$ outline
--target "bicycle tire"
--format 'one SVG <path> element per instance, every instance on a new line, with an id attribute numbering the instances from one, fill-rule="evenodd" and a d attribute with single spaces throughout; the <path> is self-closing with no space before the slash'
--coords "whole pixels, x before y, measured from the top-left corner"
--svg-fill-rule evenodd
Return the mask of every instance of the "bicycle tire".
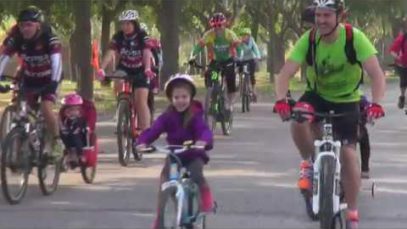
<path id="1" fill-rule="evenodd" d="M 160 193 L 160 199 L 158 215 L 158 228 L 177 228 L 181 225 L 176 225 L 177 214 L 178 208 L 178 203 L 176 198 L 176 194 L 177 188 L 175 187 L 169 187 Z M 166 221 L 165 223 L 166 213 L 166 208 L 170 201 L 172 201 L 174 207 L 175 217 L 172 221 L 173 225 L 172 226 L 174 227 L 166 227 Z"/>
<path id="2" fill-rule="evenodd" d="M 31 169 L 30 155 L 29 143 L 25 131 L 24 127 L 14 127 L 9 133 L 4 140 L 4 144 L 2 146 L 1 165 L 0 163 L 1 181 L 2 191 L 4 196 L 8 203 L 13 205 L 20 203 L 24 196 L 27 190 L 29 174 Z M 17 193 L 17 195 L 12 195 L 9 186 L 9 180 L 7 176 L 7 168 L 10 166 L 9 159 L 11 156 L 11 151 L 9 151 L 13 149 L 13 144 L 15 140 L 19 140 L 21 146 L 18 154 L 19 156 L 19 164 L 23 168 L 22 173 L 22 180 L 20 189 Z"/>
<path id="3" fill-rule="evenodd" d="M 246 104 L 246 111 L 249 112 L 250 112 L 251 99 L 250 90 L 249 83 L 250 85 L 250 77 L 248 74 L 245 78 L 245 82 L 246 88 L 245 87 L 246 102 L 245 100 Z"/>
<path id="4" fill-rule="evenodd" d="M 47 154 L 41 153 L 40 152 L 39 162 L 37 167 L 38 177 L 40 189 L 43 195 L 48 196 L 46 195 L 50 195 L 56 191 L 59 183 L 60 174 L 61 170 L 62 163 L 62 159 L 61 157 L 53 158 L 50 159 Z M 53 181 L 49 184 L 47 184 L 46 179 L 48 175 L 47 171 L 46 173 L 46 168 L 51 164 L 55 165 L 54 170 L 53 168 L 54 173 L 54 177 L 50 180 Z"/>
<path id="5" fill-rule="evenodd" d="M 320 226 L 321 229 L 330 229 L 334 220 L 333 203 L 334 183 L 335 170 L 336 164 L 334 158 L 330 156 L 324 156 L 321 158 L 320 177 L 320 208 L 319 212 Z"/>
<path id="6" fill-rule="evenodd" d="M 117 109 L 117 123 L 116 130 L 117 134 L 118 154 L 118 159 L 120 164 L 125 167 L 128 165 L 130 158 L 130 151 L 132 147 L 132 141 L 130 121 L 130 105 L 128 100 L 126 99 L 121 99 L 118 104 Z M 126 143 L 123 142 L 125 139 Z M 130 143 L 130 148 L 129 146 Z"/>
<path id="7" fill-rule="evenodd" d="M 223 135 L 228 136 L 231 134 L 232 127 L 233 123 L 233 113 L 234 112 L 230 111 L 228 117 L 226 117 L 226 110 L 224 102 L 224 97 L 221 97 L 219 103 L 219 110 L 221 110 L 222 111 L 221 126 L 223 134 Z"/>
<path id="8" fill-rule="evenodd" d="M 0 142 L 4 141 L 3 140 L 7 135 L 10 130 L 10 126 L 12 121 L 13 114 L 15 113 L 17 109 L 16 105 L 8 105 L 4 110 L 1 117 L 0 122 Z"/>
<path id="9" fill-rule="evenodd" d="M 92 166 L 87 166 L 86 164 L 80 163 L 80 167 L 81 175 L 85 183 L 89 184 L 93 183 L 96 173 L 97 166 L 96 165 Z"/>

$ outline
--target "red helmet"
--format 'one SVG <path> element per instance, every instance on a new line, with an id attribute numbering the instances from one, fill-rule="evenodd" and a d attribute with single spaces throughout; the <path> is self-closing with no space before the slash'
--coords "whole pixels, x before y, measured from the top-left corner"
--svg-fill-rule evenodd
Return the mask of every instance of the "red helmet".
<path id="1" fill-rule="evenodd" d="M 222 13 L 215 13 L 211 18 L 209 21 L 210 26 L 213 27 L 219 27 L 225 24 L 226 24 L 226 18 L 224 14 Z"/>

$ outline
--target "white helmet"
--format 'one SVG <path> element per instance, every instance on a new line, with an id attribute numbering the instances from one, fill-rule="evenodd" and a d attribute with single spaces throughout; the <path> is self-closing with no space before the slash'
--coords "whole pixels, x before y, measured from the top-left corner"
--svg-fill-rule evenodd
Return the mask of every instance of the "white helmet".
<path id="1" fill-rule="evenodd" d="M 138 12 L 135 10 L 126 10 L 122 12 L 119 17 L 119 21 L 131 21 L 138 20 L 139 16 Z"/>
<path id="2" fill-rule="evenodd" d="M 318 8 L 326 8 L 331 9 L 337 11 L 343 10 L 344 8 L 344 0 L 314 0 L 313 4 Z"/>
<path id="3" fill-rule="evenodd" d="M 168 98 L 170 98 L 173 87 L 173 85 L 177 82 L 183 81 L 184 82 L 190 85 L 192 89 L 191 98 L 193 98 L 196 94 L 196 87 L 193 80 L 191 76 L 187 74 L 178 73 L 170 77 L 170 79 L 166 82 L 165 87 L 165 92 Z"/>

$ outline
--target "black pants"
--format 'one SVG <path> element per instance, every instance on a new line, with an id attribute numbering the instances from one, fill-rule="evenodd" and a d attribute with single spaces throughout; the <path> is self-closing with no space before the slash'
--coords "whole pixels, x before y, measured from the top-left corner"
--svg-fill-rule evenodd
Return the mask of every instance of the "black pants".
<path id="1" fill-rule="evenodd" d="M 75 134 L 71 133 L 65 134 L 61 134 L 61 138 L 66 148 L 74 148 L 79 155 L 83 154 L 82 153 L 82 148 L 86 146 L 86 134 L 82 132 L 80 133 Z"/>

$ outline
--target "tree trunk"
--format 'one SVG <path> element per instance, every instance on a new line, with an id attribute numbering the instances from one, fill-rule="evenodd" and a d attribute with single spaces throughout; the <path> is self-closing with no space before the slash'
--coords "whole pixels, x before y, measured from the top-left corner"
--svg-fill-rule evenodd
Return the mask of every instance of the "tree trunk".
<path id="1" fill-rule="evenodd" d="M 101 40 L 101 47 L 102 55 L 104 56 L 107 50 L 109 41 L 110 39 L 110 25 L 112 21 L 113 16 L 111 11 L 110 11 L 104 6 L 103 5 L 102 12 L 102 21 Z"/>
<path id="2" fill-rule="evenodd" d="M 161 82 L 165 82 L 169 76 L 179 71 L 178 65 L 179 55 L 178 51 L 180 42 L 179 39 L 179 21 L 180 7 L 179 0 L 162 0 L 160 8 L 158 14 L 158 28 L 161 34 L 161 38 L 163 54 L 163 58 L 164 62 L 161 74 Z M 163 83 L 160 85 L 164 85 Z"/>
<path id="3" fill-rule="evenodd" d="M 76 25 L 75 32 L 80 35 L 78 40 L 76 44 L 81 44 L 74 48 L 76 48 L 78 68 L 79 70 L 78 89 L 79 93 L 83 98 L 88 99 L 93 99 L 93 83 L 91 61 L 91 4 L 91 0 L 84 0 L 82 1 L 74 1 L 75 25 Z"/>
<path id="4" fill-rule="evenodd" d="M 46 21 L 49 21 L 49 19 L 51 12 L 51 7 L 54 1 L 52 0 L 42 0 L 40 1 L 34 1 L 34 2 L 37 7 L 43 11 L 45 18 Z"/>

